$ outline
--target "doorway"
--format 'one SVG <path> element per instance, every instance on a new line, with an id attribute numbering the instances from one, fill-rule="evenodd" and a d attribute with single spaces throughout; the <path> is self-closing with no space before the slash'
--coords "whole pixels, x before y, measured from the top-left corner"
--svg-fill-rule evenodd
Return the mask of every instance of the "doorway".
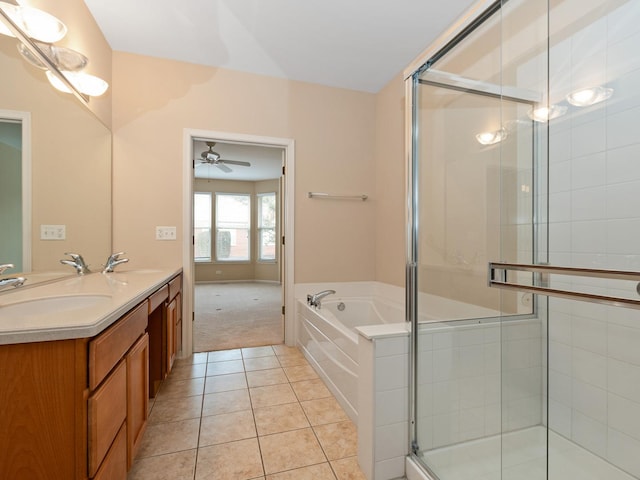
<path id="1" fill-rule="evenodd" d="M 193 318 L 185 325 L 183 354 L 282 343 L 294 338 L 293 325 L 286 318 L 287 310 L 293 312 L 292 282 L 293 278 L 293 204 L 293 140 L 203 131 L 185 131 L 185 162 L 190 163 L 184 172 L 185 242 L 183 258 L 186 298 L 183 306 L 185 318 Z"/>

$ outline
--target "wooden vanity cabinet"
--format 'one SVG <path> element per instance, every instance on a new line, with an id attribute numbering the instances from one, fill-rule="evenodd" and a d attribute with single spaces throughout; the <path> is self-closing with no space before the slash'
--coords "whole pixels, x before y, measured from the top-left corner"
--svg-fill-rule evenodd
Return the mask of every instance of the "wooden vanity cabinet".
<path id="1" fill-rule="evenodd" d="M 150 308 L 152 300 L 161 300 L 158 311 L 168 333 L 161 332 L 159 350 L 175 354 L 178 348 L 178 326 L 181 322 L 180 291 L 174 288 L 182 281 L 179 274 L 173 288 L 166 284 L 95 337 L 5 345 L 0 345 L 0 478 L 16 480 L 125 480 L 139 447 L 147 424 L 152 341 Z"/>

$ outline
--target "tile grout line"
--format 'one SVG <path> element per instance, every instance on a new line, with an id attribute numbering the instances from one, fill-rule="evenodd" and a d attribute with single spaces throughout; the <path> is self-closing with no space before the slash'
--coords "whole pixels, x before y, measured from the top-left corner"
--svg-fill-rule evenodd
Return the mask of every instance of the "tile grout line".
<path id="1" fill-rule="evenodd" d="M 252 398 L 248 380 L 246 374 L 246 366 L 244 362 L 244 354 L 241 349 L 241 355 L 243 363 L 243 370 L 245 377 L 245 381 L 247 385 L 247 393 L 249 397 L 251 412 L 254 424 L 254 428 L 256 433 L 256 440 L 258 447 L 258 451 L 260 455 L 260 459 L 263 473 L 263 478 L 267 479 L 266 478 L 267 474 L 264 462 L 264 457 L 262 452 L 262 448 L 259 437 L 258 428 L 255 416 L 255 412 Z"/>

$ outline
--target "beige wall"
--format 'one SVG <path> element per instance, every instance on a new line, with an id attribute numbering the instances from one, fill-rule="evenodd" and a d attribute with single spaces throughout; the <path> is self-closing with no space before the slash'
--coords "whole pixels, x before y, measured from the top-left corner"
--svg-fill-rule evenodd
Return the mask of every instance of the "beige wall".
<path id="1" fill-rule="evenodd" d="M 375 95 L 118 52 L 113 53 L 114 211 L 114 248 L 127 251 L 132 268 L 181 265 L 182 255 L 182 212 L 183 129 L 188 128 L 295 139 L 296 192 L 295 197 L 295 282 L 352 281 L 375 279 L 376 209 L 379 204 L 376 185 L 375 136 L 376 99 Z M 327 191 L 331 193 L 368 194 L 371 199 L 365 202 L 308 199 L 307 191 Z M 178 229 L 178 241 L 154 241 L 155 225 L 175 225 Z"/>
<path id="2" fill-rule="evenodd" d="M 252 261 L 241 263 L 219 262 L 195 263 L 195 282 L 206 282 L 252 280 L 279 282 L 280 274 L 278 258 L 276 262 L 265 263 L 256 261 L 258 252 L 257 243 L 257 231 L 253 228 L 251 236 Z M 240 181 L 196 179 L 194 183 L 194 192 L 244 193 L 252 195 L 251 212 L 256 226 L 257 212 L 256 194 L 261 193 L 275 192 L 278 200 L 279 179 L 256 182 Z M 215 211 L 212 213 L 215 220 Z"/>
<path id="3" fill-rule="evenodd" d="M 399 74 L 395 77 L 376 95 L 376 128 L 375 132 L 376 190 L 377 199 L 375 220 L 376 236 L 375 262 L 376 266 L 376 280 L 382 282 L 404 287 L 405 275 L 406 251 L 405 247 L 406 163 L 404 152 L 404 133 L 405 98 L 403 77 Z"/>

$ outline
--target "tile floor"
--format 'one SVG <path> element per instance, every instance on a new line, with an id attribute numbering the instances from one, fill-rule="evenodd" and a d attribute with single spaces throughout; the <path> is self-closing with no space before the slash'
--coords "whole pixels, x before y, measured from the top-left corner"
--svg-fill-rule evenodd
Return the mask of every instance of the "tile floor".
<path id="1" fill-rule="evenodd" d="M 298 349 L 280 345 L 193 354 L 189 359 L 180 359 L 152 402 L 148 425 L 136 460 L 128 476 L 128 480 L 250 480 L 361 480 L 365 478 L 357 464 L 357 439 L 356 428 Z"/>

